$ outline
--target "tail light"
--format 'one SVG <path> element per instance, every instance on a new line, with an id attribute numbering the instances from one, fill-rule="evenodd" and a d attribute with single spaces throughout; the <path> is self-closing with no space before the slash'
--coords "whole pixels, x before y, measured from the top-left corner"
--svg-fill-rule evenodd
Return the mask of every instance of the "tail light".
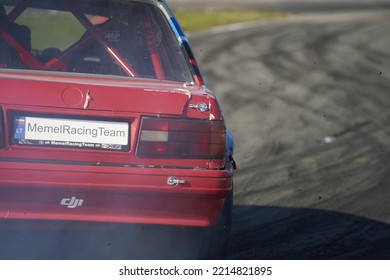
<path id="1" fill-rule="evenodd" d="M 137 150 L 137 156 L 146 157 L 181 158 L 205 159 L 218 160 L 224 160 L 225 156 L 226 142 L 226 133 L 224 121 L 194 120 L 172 119 L 163 118 L 142 118 Z"/>

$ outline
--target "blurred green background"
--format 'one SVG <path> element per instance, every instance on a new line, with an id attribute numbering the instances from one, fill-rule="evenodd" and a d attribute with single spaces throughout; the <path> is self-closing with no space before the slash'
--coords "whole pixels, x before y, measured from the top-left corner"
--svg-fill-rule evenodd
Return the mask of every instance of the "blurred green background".
<path id="1" fill-rule="evenodd" d="M 189 32 L 197 31 L 208 28 L 218 26 L 229 24 L 244 22 L 248 22 L 258 20 L 278 18 L 282 17 L 286 15 L 285 13 L 272 11 L 260 10 L 251 10 L 229 9 L 225 9 L 209 8 L 207 9 L 174 9 L 173 11 L 184 31 Z"/>

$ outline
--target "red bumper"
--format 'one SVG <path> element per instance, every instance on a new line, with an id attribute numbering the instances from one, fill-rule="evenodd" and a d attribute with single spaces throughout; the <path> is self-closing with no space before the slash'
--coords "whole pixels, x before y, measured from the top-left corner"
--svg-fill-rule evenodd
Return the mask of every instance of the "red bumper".
<path id="1" fill-rule="evenodd" d="M 87 221 L 94 222 L 155 224 L 189 226 L 209 226 L 214 223 L 220 212 L 223 201 L 231 189 L 232 181 L 232 170 L 203 170 L 127 167 L 56 164 L 0 161 L 0 219 L 17 220 Z M 171 175 L 187 182 L 179 187 L 172 187 L 167 184 L 167 180 Z"/>

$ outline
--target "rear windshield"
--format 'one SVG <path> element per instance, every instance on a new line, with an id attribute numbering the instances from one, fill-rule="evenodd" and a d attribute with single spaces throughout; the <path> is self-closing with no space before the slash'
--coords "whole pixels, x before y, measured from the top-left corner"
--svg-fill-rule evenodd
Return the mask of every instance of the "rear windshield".
<path id="1" fill-rule="evenodd" d="M 187 59 L 175 35 L 162 11 L 156 6 L 150 3 L 134 1 L 102 0 L 59 0 L 32 1 L 0 0 L 0 68 L 24 69 L 84 73 L 104 75 L 113 75 L 156 79 L 186 82 L 192 82 L 192 76 Z"/>

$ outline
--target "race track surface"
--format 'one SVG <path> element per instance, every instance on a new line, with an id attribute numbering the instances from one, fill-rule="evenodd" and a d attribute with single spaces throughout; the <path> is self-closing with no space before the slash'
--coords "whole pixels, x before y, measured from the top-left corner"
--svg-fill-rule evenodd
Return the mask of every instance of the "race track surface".
<path id="1" fill-rule="evenodd" d="M 286 19 L 243 25 L 191 34 L 190 39 L 209 88 L 213 90 L 221 102 L 228 128 L 235 137 L 235 156 L 238 166 L 235 178 L 235 193 L 233 231 L 229 259 L 390 259 L 390 208 L 389 204 L 390 190 L 389 182 L 390 132 L 390 11 L 383 10 L 374 12 L 339 13 L 292 16 Z"/>

